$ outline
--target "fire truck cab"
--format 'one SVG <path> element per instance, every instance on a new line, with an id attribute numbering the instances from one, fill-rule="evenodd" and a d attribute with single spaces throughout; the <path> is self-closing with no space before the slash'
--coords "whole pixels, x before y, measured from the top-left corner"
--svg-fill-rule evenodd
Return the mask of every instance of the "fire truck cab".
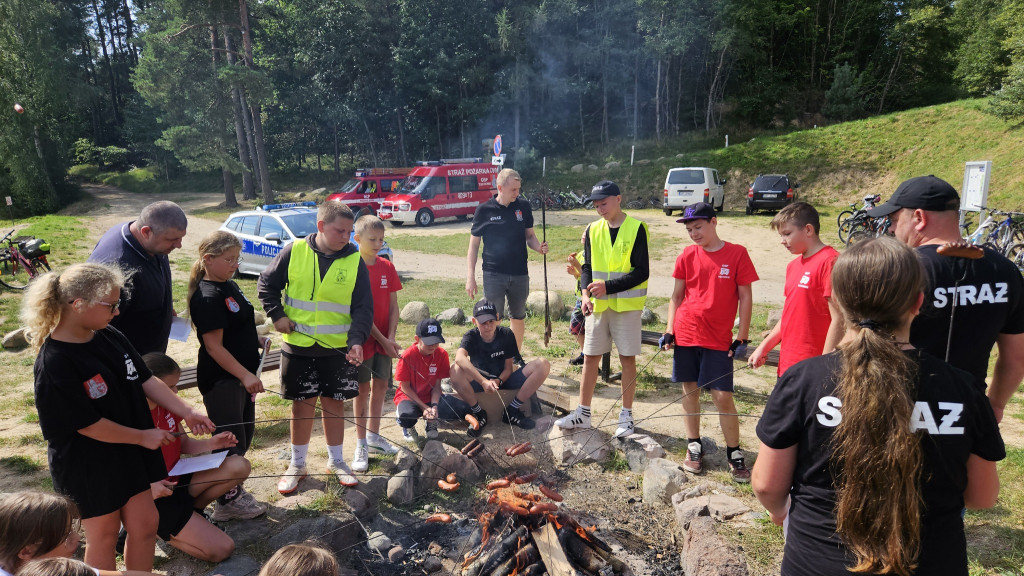
<path id="1" fill-rule="evenodd" d="M 382 201 L 390 194 L 399 189 L 402 179 L 410 172 L 411 168 L 373 168 L 371 169 L 357 169 L 353 178 L 349 179 L 337 192 L 328 196 L 326 200 L 336 200 L 346 203 L 355 212 L 361 210 L 371 213 L 376 213 Z"/>
<path id="2" fill-rule="evenodd" d="M 396 226 L 413 222 L 420 226 L 429 226 L 436 218 L 454 217 L 464 219 L 474 213 L 478 205 L 491 198 L 496 192 L 496 178 L 499 168 L 478 158 L 460 158 L 418 163 L 403 181 L 399 190 L 387 197 L 381 204 L 378 215 L 382 220 L 391 222 Z"/>

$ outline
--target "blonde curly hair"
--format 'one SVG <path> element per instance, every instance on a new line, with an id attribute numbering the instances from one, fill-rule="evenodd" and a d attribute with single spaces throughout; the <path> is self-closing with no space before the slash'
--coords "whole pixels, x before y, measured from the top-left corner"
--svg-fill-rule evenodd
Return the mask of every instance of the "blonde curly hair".
<path id="1" fill-rule="evenodd" d="M 73 265 L 62 272 L 49 272 L 33 281 L 28 288 L 22 301 L 21 318 L 26 328 L 26 336 L 34 351 L 38 351 L 44 341 L 53 331 L 60 321 L 65 304 L 81 300 L 87 304 L 75 303 L 79 310 L 88 304 L 98 303 L 114 289 L 125 290 L 125 273 L 119 268 L 111 264 L 82 263 Z"/>

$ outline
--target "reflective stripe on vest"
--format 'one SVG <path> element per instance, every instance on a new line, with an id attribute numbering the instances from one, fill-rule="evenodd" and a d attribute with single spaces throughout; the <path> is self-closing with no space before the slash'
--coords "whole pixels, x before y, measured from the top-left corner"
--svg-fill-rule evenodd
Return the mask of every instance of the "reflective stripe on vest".
<path id="1" fill-rule="evenodd" d="M 283 336 L 284 341 L 293 346 L 310 347 L 317 343 L 332 347 L 341 348 L 347 346 L 347 336 L 351 326 L 350 305 L 358 271 L 360 256 L 357 251 L 347 257 L 335 258 L 321 281 L 318 256 L 303 238 L 293 243 L 288 270 L 288 284 L 283 295 L 283 307 L 286 314 L 296 325 L 295 331 Z M 308 335 L 316 336 L 315 340 Z"/>
<path id="2" fill-rule="evenodd" d="M 621 278 L 633 270 L 630 260 L 638 231 L 642 227 L 649 241 L 649 232 L 645 223 L 627 215 L 618 230 L 615 245 L 612 244 L 608 222 L 602 218 L 590 225 L 590 236 L 592 279 L 605 281 Z M 592 297 L 595 313 L 599 313 L 606 309 L 610 309 L 620 312 L 642 310 L 646 301 L 648 282 L 644 282 L 627 290 L 598 298 Z"/>

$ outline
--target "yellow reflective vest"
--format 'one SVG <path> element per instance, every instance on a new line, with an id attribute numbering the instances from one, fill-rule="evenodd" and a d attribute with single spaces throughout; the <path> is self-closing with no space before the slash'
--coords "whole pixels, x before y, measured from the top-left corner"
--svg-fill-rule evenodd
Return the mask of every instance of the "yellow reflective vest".
<path id="1" fill-rule="evenodd" d="M 612 242 L 608 222 L 602 218 L 590 225 L 590 249 L 592 279 L 606 281 L 623 277 L 633 269 L 630 259 L 639 229 L 642 227 L 649 240 L 649 232 L 645 223 L 627 215 L 624 221 L 619 228 L 614 246 Z M 592 296 L 595 314 L 608 309 L 621 312 L 642 310 L 645 304 L 648 284 L 646 279 L 643 283 L 624 291 L 597 298 Z"/>
<path id="2" fill-rule="evenodd" d="M 358 251 L 348 256 L 335 259 L 321 281 L 318 256 L 303 238 L 293 243 L 288 268 L 288 284 L 283 295 L 283 307 L 286 314 L 296 325 L 295 330 L 283 336 L 284 341 L 293 346 L 310 347 L 317 343 L 310 335 L 314 336 L 323 345 L 338 348 L 346 347 L 348 334 L 352 322 L 350 308 L 358 271 L 360 256 Z"/>

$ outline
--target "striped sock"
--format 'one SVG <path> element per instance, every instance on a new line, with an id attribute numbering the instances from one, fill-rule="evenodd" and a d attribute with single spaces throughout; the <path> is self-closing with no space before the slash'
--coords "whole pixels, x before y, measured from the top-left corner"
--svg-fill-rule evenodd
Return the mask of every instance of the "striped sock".
<path id="1" fill-rule="evenodd" d="M 471 409 L 474 414 L 478 414 L 482 411 L 482 407 L 477 402 L 475 405 L 471 407 Z"/>
<path id="2" fill-rule="evenodd" d="M 516 397 L 510 402 L 509 407 L 509 408 L 514 409 L 518 409 L 522 407 L 522 402 Z"/>
<path id="3" fill-rule="evenodd" d="M 591 410 L 590 406 L 586 406 L 581 404 L 579 407 L 581 414 L 588 417 L 591 416 Z"/>

